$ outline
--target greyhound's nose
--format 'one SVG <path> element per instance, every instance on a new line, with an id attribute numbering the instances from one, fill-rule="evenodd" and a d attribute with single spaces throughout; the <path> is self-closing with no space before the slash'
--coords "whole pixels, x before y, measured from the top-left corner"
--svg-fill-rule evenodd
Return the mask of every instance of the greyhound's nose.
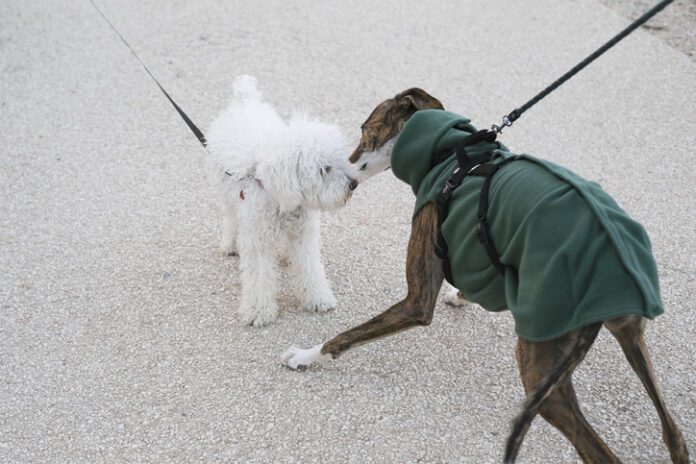
<path id="1" fill-rule="evenodd" d="M 352 191 L 356 189 L 358 185 L 358 181 L 356 179 L 350 178 L 349 188 L 351 192 Z"/>

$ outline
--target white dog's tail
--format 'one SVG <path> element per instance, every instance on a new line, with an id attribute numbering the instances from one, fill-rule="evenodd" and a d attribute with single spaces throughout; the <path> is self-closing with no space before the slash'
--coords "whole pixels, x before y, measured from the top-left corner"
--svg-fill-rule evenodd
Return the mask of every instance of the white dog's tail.
<path id="1" fill-rule="evenodd" d="M 247 75 L 241 75 L 236 78 L 233 85 L 233 99 L 241 103 L 251 100 L 261 101 L 262 96 L 262 92 L 257 89 L 257 81 L 255 77 Z"/>

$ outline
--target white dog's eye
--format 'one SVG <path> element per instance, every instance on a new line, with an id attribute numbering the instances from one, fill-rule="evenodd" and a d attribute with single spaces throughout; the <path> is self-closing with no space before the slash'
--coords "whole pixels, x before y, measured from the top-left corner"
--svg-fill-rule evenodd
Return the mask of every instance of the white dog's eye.
<path id="1" fill-rule="evenodd" d="M 331 172 L 332 168 L 331 166 L 323 166 L 325 167 L 321 167 L 320 170 L 321 175 L 323 176 Z"/>

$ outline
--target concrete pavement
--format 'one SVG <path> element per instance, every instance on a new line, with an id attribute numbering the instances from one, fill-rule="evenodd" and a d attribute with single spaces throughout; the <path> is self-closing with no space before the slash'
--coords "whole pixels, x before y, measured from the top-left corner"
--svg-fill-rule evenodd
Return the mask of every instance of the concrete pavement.
<path id="1" fill-rule="evenodd" d="M 0 10 L 0 463 L 24 462 L 455 463 L 500 462 L 509 422 L 523 397 L 513 358 L 514 334 L 509 314 L 490 314 L 476 307 L 453 309 L 439 303 L 433 324 L 359 349 L 301 374 L 281 367 L 277 358 L 289 344 L 311 346 L 380 312 L 405 294 L 403 264 L 413 198 L 409 189 L 387 172 L 360 186 L 347 208 L 323 218 L 323 253 L 340 307 L 327 315 L 302 314 L 284 286 L 280 320 L 264 330 L 241 327 L 234 316 L 239 296 L 238 260 L 218 254 L 220 212 L 202 166 L 205 153 L 133 57 L 86 1 L 31 2 L 4 0 Z M 376 103 L 408 87 L 421 86 L 483 128 L 518 106 L 626 25 L 626 21 L 595 1 L 381 2 L 348 1 L 172 2 L 104 1 L 98 3 L 192 118 L 204 128 L 226 104 L 233 78 L 242 72 L 256 75 L 266 95 L 286 114 L 295 106 L 343 126 L 357 141 L 358 127 Z M 695 455 L 696 451 L 696 317 L 693 300 L 696 290 L 696 186 L 696 63 L 643 31 L 638 31 L 531 111 L 504 133 L 503 142 L 514 150 L 548 158 L 602 184 L 649 231 L 658 262 L 666 313 L 649 326 L 648 336 L 660 383 Z M 656 413 L 614 341 L 604 332 L 575 377 L 578 395 L 589 421 L 626 463 L 668 462 Z M 537 419 L 527 437 L 519 463 L 578 462 L 573 449 L 556 430 Z"/>

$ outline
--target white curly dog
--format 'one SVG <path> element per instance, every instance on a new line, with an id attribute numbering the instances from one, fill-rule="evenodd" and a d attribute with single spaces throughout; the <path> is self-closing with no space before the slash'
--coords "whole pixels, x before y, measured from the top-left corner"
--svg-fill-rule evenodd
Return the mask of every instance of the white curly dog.
<path id="1" fill-rule="evenodd" d="M 279 253 L 287 253 L 294 290 L 304 309 L 311 311 L 326 311 L 335 307 L 337 303 L 327 279 L 320 255 L 320 210 L 336 209 L 344 205 L 357 185 L 356 174 L 348 161 L 349 150 L 339 127 L 308 119 L 304 114 L 294 114 L 286 124 L 272 106 L 264 101 L 253 77 L 240 75 L 235 81 L 231 105 L 211 124 L 207 139 L 216 182 L 222 195 L 225 214 L 221 246 L 224 254 L 239 254 L 242 290 L 239 313 L 244 323 L 258 327 L 270 323 L 276 318 L 278 306 L 276 300 Z"/>

